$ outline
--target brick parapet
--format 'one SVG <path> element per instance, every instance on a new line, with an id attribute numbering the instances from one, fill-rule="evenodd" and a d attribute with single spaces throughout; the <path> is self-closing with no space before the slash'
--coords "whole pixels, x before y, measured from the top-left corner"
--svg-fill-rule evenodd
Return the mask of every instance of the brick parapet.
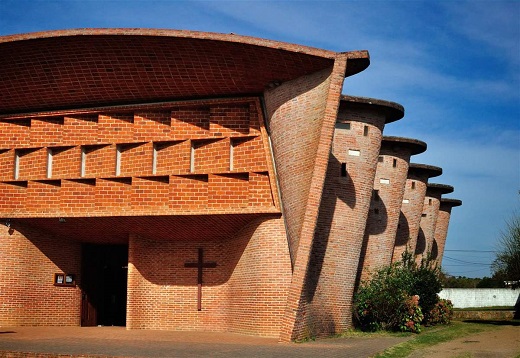
<path id="1" fill-rule="evenodd" d="M 391 263 L 404 193 L 407 174 L 411 155 L 418 154 L 426 150 L 426 144 L 420 140 L 396 137 L 383 137 L 373 187 L 373 193 L 364 236 L 362 251 L 360 256 L 359 277 L 361 281 L 368 279 L 371 273 L 381 267 Z"/>
<path id="2" fill-rule="evenodd" d="M 392 259 L 392 262 L 400 261 L 404 252 L 408 252 L 414 255 L 420 224 L 421 216 L 423 208 L 427 185 L 429 178 L 438 176 L 442 174 L 442 169 L 434 166 L 421 164 L 411 163 L 409 168 L 405 185 L 405 190 L 403 198 Z"/>
<path id="3" fill-rule="evenodd" d="M 462 205 L 462 201 L 455 199 L 442 198 L 440 202 L 440 206 L 437 220 L 434 235 L 434 242 L 432 250 L 432 259 L 436 259 L 438 266 L 441 266 L 447 237 L 449 224 L 451 216 L 451 212 L 452 208 Z"/>

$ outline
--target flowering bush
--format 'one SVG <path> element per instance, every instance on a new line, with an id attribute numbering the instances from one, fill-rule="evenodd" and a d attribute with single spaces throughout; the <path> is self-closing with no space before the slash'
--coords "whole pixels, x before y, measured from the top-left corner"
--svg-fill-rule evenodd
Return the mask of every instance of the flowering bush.
<path id="1" fill-rule="evenodd" d="M 453 315 L 453 303 L 449 300 L 444 299 L 440 299 L 437 303 L 430 311 L 425 314 L 425 318 L 424 320 L 427 325 L 448 324 L 450 323 Z"/>
<path id="2" fill-rule="evenodd" d="M 405 332 L 420 333 L 421 329 L 421 323 L 424 317 L 420 306 L 419 305 L 419 295 L 414 295 L 405 300 L 403 310 L 401 313 L 401 321 L 399 327 L 400 330 Z"/>

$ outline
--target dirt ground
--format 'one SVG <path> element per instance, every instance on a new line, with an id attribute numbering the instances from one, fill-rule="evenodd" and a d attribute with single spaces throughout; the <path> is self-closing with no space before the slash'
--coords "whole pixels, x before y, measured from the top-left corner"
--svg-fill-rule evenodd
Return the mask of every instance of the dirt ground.
<path id="1" fill-rule="evenodd" d="M 520 357 L 520 326 L 510 325 L 506 325 L 497 329 L 468 336 L 444 343 L 439 344 L 423 350 L 415 351 L 409 358 L 435 357 L 450 358 L 464 358 L 468 357 L 481 358 L 494 357 L 492 358 L 513 357 L 515 358 Z"/>

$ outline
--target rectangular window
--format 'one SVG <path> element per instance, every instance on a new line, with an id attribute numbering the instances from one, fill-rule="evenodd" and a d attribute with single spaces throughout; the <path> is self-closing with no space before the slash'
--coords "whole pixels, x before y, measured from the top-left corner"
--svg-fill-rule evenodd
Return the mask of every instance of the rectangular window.
<path id="1" fill-rule="evenodd" d="M 81 161 L 80 176 L 83 177 L 86 175 L 86 149 L 85 147 L 81 147 Z"/>
<path id="2" fill-rule="evenodd" d="M 337 122 L 335 127 L 339 129 L 340 129 L 350 130 L 351 126 L 350 128 L 350 122 L 343 123 L 339 122 Z"/>
<path id="3" fill-rule="evenodd" d="M 369 127 L 365 125 L 364 128 L 364 136 L 368 136 L 369 131 Z"/>
<path id="4" fill-rule="evenodd" d="M 347 164 L 345 163 L 341 163 L 341 177 L 346 177 L 347 175 Z"/>
<path id="5" fill-rule="evenodd" d="M 230 148 L 229 163 L 229 167 L 230 171 L 234 170 L 233 166 L 233 162 L 234 146 L 233 141 L 230 141 Z"/>
<path id="6" fill-rule="evenodd" d="M 379 156 L 378 158 L 378 162 L 382 163 L 383 161 L 384 163 L 384 157 L 383 156 Z"/>
<path id="7" fill-rule="evenodd" d="M 53 155 L 52 150 L 51 148 L 47 148 L 47 178 L 51 178 L 52 176 L 52 171 Z"/>
<path id="8" fill-rule="evenodd" d="M 118 145 L 116 147 L 116 164 L 115 168 L 116 176 L 119 176 L 121 173 L 121 147 L 122 146 Z"/>
<path id="9" fill-rule="evenodd" d="M 397 159 L 393 159 L 393 166 L 394 168 L 397 167 Z"/>
<path id="10" fill-rule="evenodd" d="M 415 189 L 416 186 L 415 183 L 416 185 L 415 181 L 412 181 L 411 185 L 411 189 Z"/>
<path id="11" fill-rule="evenodd" d="M 152 163 L 152 174 L 154 174 L 154 176 L 157 172 L 157 154 L 158 152 L 157 147 L 157 143 L 154 143 L 153 146 Z"/>
<path id="12" fill-rule="evenodd" d="M 15 155 L 14 162 L 15 160 L 14 167 L 14 178 L 16 181 L 19 177 L 20 158 L 20 154 L 18 150 L 15 150 Z"/>
<path id="13" fill-rule="evenodd" d="M 390 180 L 388 179 L 381 178 L 380 181 L 381 184 L 388 184 L 386 185 L 390 184 Z"/>
<path id="14" fill-rule="evenodd" d="M 404 204 L 408 204 L 409 203 L 409 199 L 403 199 L 402 203 Z"/>
<path id="15" fill-rule="evenodd" d="M 191 144 L 190 155 L 190 171 L 192 174 L 195 170 L 195 149 L 193 141 Z"/>
<path id="16" fill-rule="evenodd" d="M 432 203 L 432 199 L 429 199 L 428 201 L 428 205 L 430 205 L 431 207 Z"/>
<path id="17" fill-rule="evenodd" d="M 351 156 L 360 156 L 360 151 L 358 150 L 348 150 L 348 154 Z"/>
<path id="18" fill-rule="evenodd" d="M 425 213 L 424 213 L 420 216 L 425 217 L 428 215 Z"/>

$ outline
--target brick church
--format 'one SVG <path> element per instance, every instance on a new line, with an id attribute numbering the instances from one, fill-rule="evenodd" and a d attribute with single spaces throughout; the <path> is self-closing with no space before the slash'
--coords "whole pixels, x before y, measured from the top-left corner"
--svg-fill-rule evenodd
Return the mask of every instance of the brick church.
<path id="1" fill-rule="evenodd" d="M 439 167 L 411 162 L 411 157 L 426 151 L 426 143 L 416 139 L 383 136 L 385 126 L 404 117 L 402 105 L 382 100 L 341 95 L 344 81 L 369 67 L 368 51 L 336 52 L 238 35 L 168 30 L 130 29 L 83 29 L 24 34 L 0 37 L 0 315 L 0 326 L 44 325 L 77 326 L 118 325 L 131 329 L 221 331 L 275 337 L 285 341 L 337 333 L 352 327 L 351 306 L 355 286 L 375 269 L 399 259 L 403 251 L 412 250 L 418 259 L 430 253 L 441 263 L 452 208 L 462 202 L 442 197 L 454 188 L 429 181 L 443 172 Z"/>

